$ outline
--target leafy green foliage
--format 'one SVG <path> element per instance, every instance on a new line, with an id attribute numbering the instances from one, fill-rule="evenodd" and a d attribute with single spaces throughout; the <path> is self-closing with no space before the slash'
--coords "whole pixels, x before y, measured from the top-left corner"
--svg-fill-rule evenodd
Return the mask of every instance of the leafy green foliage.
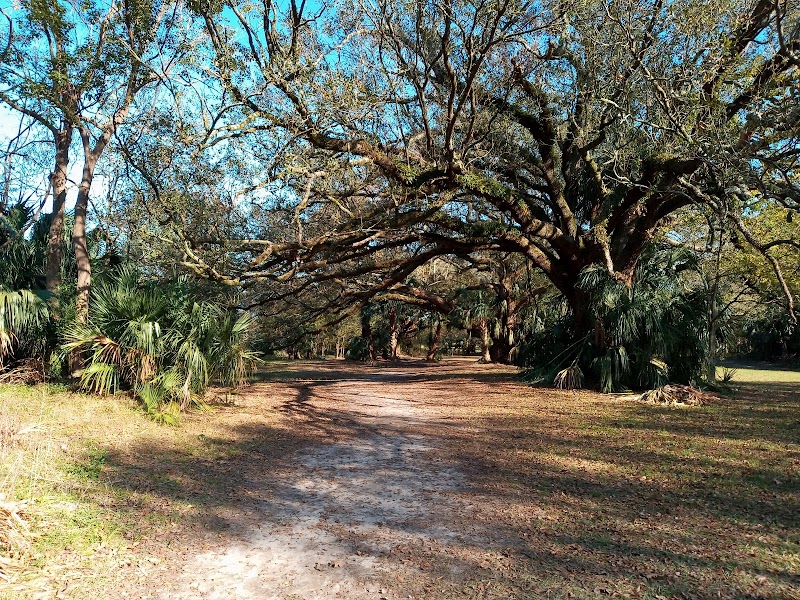
<path id="1" fill-rule="evenodd" d="M 74 324 L 67 333 L 64 350 L 83 354 L 85 364 L 81 372 L 80 383 L 85 390 L 100 394 L 111 393 L 121 389 L 132 389 L 151 416 L 165 423 L 175 423 L 178 412 L 191 404 L 202 406 L 201 395 L 212 382 L 234 386 L 243 381 L 259 357 L 247 346 L 253 321 L 247 314 L 235 315 L 214 302 L 200 299 L 199 291 L 184 278 L 172 282 L 142 281 L 139 271 L 131 267 L 123 267 L 100 281 L 94 291 L 87 325 Z"/>
<path id="2" fill-rule="evenodd" d="M 3 368 L 4 360 L 18 353 L 24 354 L 40 352 L 42 343 L 41 332 L 46 325 L 49 318 L 49 314 L 46 302 L 41 295 L 29 290 L 5 290 L 0 287 L 0 368 Z"/>
<path id="3" fill-rule="evenodd" d="M 760 315 L 751 317 L 744 322 L 741 329 L 737 353 L 761 360 L 786 359 L 792 356 L 800 356 L 800 328 L 792 326 L 786 317 L 785 311 L 773 307 Z"/>
<path id="4" fill-rule="evenodd" d="M 49 320 L 47 301 L 48 295 L 43 289 L 43 254 L 41 245 L 24 237 L 24 227 L 31 217 L 31 210 L 24 205 L 15 205 L 0 213 L 0 371 L 11 361 L 32 356 L 41 356 L 46 348 L 46 330 Z"/>
<path id="5" fill-rule="evenodd" d="M 370 361 L 369 340 L 362 337 L 359 336 L 351 338 L 345 351 L 345 355 L 348 359 L 362 361 Z"/>
<path id="6" fill-rule="evenodd" d="M 542 321 L 526 338 L 521 355 L 525 378 L 533 382 L 573 387 L 583 379 L 576 374 L 586 374 L 586 382 L 605 392 L 621 391 L 626 389 L 659 387 L 670 381 L 686 383 L 700 380 L 707 345 L 705 341 L 707 312 L 705 295 L 694 288 L 691 276 L 695 265 L 692 255 L 684 251 L 650 248 L 638 269 L 633 284 L 629 287 L 611 277 L 603 267 L 591 266 L 583 271 L 579 284 L 586 297 L 586 315 L 577 315 L 559 303 L 552 305 Z"/>

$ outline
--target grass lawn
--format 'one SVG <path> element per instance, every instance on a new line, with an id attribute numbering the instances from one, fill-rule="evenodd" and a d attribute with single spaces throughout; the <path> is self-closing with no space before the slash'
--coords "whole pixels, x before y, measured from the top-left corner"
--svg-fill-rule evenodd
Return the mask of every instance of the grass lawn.
<path id="1" fill-rule="evenodd" d="M 0 600 L 35 597 L 99 598 L 108 597 L 102 590 L 112 589 L 132 573 L 144 573 L 161 559 L 143 543 L 155 535 L 190 522 L 202 511 L 195 497 L 164 498 L 164 490 L 180 488 L 184 483 L 173 460 L 199 465 L 227 457 L 230 432 L 241 420 L 251 421 L 253 416 L 217 409 L 216 414 L 196 413 L 186 416 L 179 427 L 162 426 L 148 419 L 134 402 L 123 395 L 103 398 L 73 393 L 58 387 L 43 385 L 33 387 L 0 385 L 0 500 L 14 505 L 30 526 L 33 536 L 23 558 L 6 565 L 0 562 Z M 159 449 L 151 454 L 139 454 L 141 446 Z M 0 555 L 9 555 L 0 535 Z M 118 467 L 124 462 L 129 468 Z"/>
<path id="2" fill-rule="evenodd" d="M 476 527 L 487 534 L 477 542 L 404 549 L 404 564 L 418 565 L 414 580 L 395 580 L 390 587 L 418 598 L 697 598 L 800 599 L 800 378 L 797 373 L 737 370 L 738 395 L 698 408 L 659 407 L 632 402 L 616 396 L 531 388 L 517 383 L 509 370 L 492 370 L 463 362 L 444 363 L 426 375 L 386 383 L 387 391 L 422 408 L 430 418 L 413 430 L 437 442 L 438 458 L 465 473 L 467 484 L 456 493 L 476 510 L 467 518 L 453 514 L 453 526 Z M 25 559 L 0 569 L 11 582 L 0 581 L 0 599 L 60 596 L 72 598 L 114 597 L 133 577 L 168 577 L 178 540 L 188 546 L 217 510 L 236 510 L 238 478 L 254 461 L 291 467 L 293 454 L 306 445 L 327 443 L 313 421 L 325 418 L 337 440 L 360 434 L 335 414 L 342 408 L 334 403 L 321 414 L 292 412 L 289 398 L 297 398 L 296 367 L 283 365 L 280 378 L 269 377 L 233 403 L 217 404 L 210 412 L 187 415 L 178 429 L 152 423 L 125 397 L 95 398 L 48 387 L 0 386 L 0 493 L 4 502 L 15 504 L 34 532 Z M 346 377 L 358 368 L 339 363 L 331 377 Z M 453 576 L 455 561 L 470 568 Z"/>
<path id="3" fill-rule="evenodd" d="M 779 368 L 764 368 L 764 366 L 754 366 L 742 365 L 740 366 L 718 367 L 717 372 L 718 377 L 721 379 L 726 370 L 732 372 L 732 382 L 736 384 L 759 383 L 770 383 L 779 384 L 783 383 L 792 384 L 800 384 L 800 370 L 787 370 Z"/>
<path id="4" fill-rule="evenodd" d="M 505 568 L 518 573 L 493 579 L 497 597 L 543 597 L 553 589 L 568 589 L 570 594 L 555 593 L 554 597 L 707 598 L 800 598 L 800 384 L 742 385 L 738 396 L 701 408 L 658 407 L 617 401 L 592 394 L 544 391 L 540 397 L 496 396 L 491 406 L 451 407 L 453 419 L 471 421 L 478 430 L 473 435 L 453 435 L 451 447 L 470 465 L 477 493 L 486 497 L 480 518 L 506 539 L 520 539 L 510 554 L 515 560 Z"/>

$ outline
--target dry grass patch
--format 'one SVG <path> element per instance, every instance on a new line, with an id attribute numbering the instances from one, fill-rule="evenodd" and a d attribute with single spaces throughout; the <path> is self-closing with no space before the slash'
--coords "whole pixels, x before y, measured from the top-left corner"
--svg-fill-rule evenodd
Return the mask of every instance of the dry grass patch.
<path id="1" fill-rule="evenodd" d="M 22 562 L 30 550 L 30 530 L 23 516 L 21 504 L 7 502 L 0 498 L 0 582 L 10 584 L 15 572 L 22 568 Z"/>
<path id="2" fill-rule="evenodd" d="M 0 589 L 0 598 L 51 597 L 56 594 L 71 598 L 112 597 L 118 585 L 134 577 L 152 576 L 155 565 L 165 566 L 163 541 L 178 528 L 201 522 L 204 500 L 225 497 L 224 476 L 211 481 L 203 476 L 210 463 L 222 462 L 242 451 L 242 446 L 258 444 L 240 430 L 245 424 L 279 428 L 280 413 L 270 416 L 269 406 L 249 407 L 228 394 L 228 403 L 212 406 L 209 412 L 187 414 L 178 428 L 161 426 L 148 419 L 134 402 L 124 395 L 101 398 L 41 385 L 33 387 L 0 385 L 0 507 L 14 507 L 15 517 L 0 509 L 0 569 L 8 581 Z M 15 522 L 13 530 L 2 525 L 4 516 Z"/>

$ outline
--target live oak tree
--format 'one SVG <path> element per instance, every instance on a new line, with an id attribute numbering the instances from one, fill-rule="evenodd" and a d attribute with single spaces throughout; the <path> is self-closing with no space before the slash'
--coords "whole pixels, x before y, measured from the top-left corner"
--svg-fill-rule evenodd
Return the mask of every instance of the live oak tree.
<path id="1" fill-rule="evenodd" d="M 235 283 L 312 274 L 346 279 L 368 267 L 386 273 L 381 285 L 392 286 L 433 255 L 464 255 L 487 250 L 518 253 L 546 276 L 568 300 L 578 324 L 587 324 L 586 297 L 577 284 L 582 269 L 599 263 L 617 280 L 630 286 L 640 257 L 661 225 L 684 206 L 712 202 L 736 207 L 743 189 L 759 194 L 767 202 L 796 203 L 799 194 L 794 173 L 797 158 L 798 98 L 797 39 L 785 35 L 785 23 L 796 23 L 796 5 L 775 0 L 682 2 L 632 0 L 611 4 L 589 0 L 575 3 L 507 1 L 484 3 L 374 0 L 344 3 L 329 11 L 294 2 L 284 11 L 272 2 L 197 6 L 213 46 L 216 72 L 224 92 L 217 117 L 205 140 L 208 146 L 248 134 L 282 140 L 284 156 L 303 156 L 307 166 L 294 174 L 298 234 L 272 238 L 267 231 L 248 239 L 194 239 L 185 260 L 200 273 Z M 224 274 L 203 262 L 203 249 L 224 247 L 237 257 Z"/>

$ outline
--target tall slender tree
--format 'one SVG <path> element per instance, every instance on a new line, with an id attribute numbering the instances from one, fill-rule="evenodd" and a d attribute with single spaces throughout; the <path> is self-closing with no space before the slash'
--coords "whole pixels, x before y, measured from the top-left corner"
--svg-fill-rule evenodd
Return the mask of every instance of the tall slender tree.
<path id="1" fill-rule="evenodd" d="M 86 321 L 91 281 L 91 267 L 86 239 L 87 217 L 97 164 L 118 129 L 129 120 L 137 98 L 145 94 L 152 99 L 154 87 L 168 78 L 171 70 L 189 47 L 181 38 L 187 33 L 179 26 L 181 18 L 180 4 L 166 1 L 134 0 L 81 3 L 25 0 L 5 13 L 9 23 L 8 43 L 0 59 L 0 102 L 32 119 L 49 132 L 53 141 L 55 163 L 50 178 L 53 201 L 48 247 L 47 288 L 54 292 L 59 287 L 64 218 L 74 139 L 79 139 L 82 162 L 79 179 L 72 238 L 78 272 L 76 313 L 79 321 Z"/>

